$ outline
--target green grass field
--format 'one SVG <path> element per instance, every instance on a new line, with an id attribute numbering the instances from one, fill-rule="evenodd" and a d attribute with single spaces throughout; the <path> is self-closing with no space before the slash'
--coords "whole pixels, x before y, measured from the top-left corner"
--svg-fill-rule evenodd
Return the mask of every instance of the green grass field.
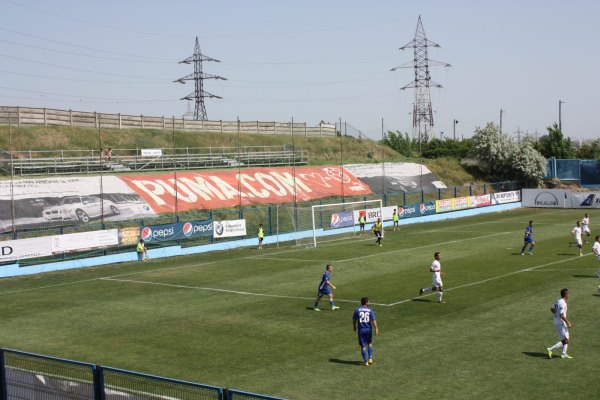
<path id="1" fill-rule="evenodd" d="M 387 230 L 383 247 L 375 247 L 372 236 L 326 242 L 315 249 L 266 246 L 264 250 L 248 249 L 69 271 L 0 281 L 0 346 L 165 376 L 295 399 L 398 399 L 402 398 L 513 399 L 595 398 L 600 391 L 600 358 L 599 279 L 593 275 L 600 265 L 591 252 L 591 244 L 585 245 L 585 256 L 578 257 L 576 248 L 569 246 L 571 229 L 583 210 L 521 210 L 442 222 L 402 226 L 399 232 Z M 370 296 L 381 331 L 375 341 L 374 366 L 359 366 L 361 358 L 351 318 L 361 296 Z M 557 341 L 550 308 L 564 286 L 570 288 L 569 319 L 573 322 L 570 360 L 548 358 L 544 349 Z M 310 310 L 325 263 L 334 263 L 332 282 L 338 287 L 334 294 L 341 310 L 330 312 L 324 299 L 321 313 Z M 436 304 L 434 293 L 417 298 L 419 288 L 430 285 L 431 275 L 428 271 L 435 250 L 442 252 L 446 304 Z M 519 256 L 524 227 L 533 218 L 536 244 L 535 256 Z M 592 223 L 600 220 L 600 212 L 589 211 Z"/>

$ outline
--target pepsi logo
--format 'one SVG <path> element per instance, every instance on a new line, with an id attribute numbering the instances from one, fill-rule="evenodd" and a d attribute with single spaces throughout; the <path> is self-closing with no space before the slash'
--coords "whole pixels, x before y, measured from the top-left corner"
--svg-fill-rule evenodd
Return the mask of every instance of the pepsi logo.
<path id="1" fill-rule="evenodd" d="M 332 214 L 331 219 L 331 225 L 335 226 L 336 225 L 340 222 L 340 218 L 339 214 L 335 213 L 336 214 Z"/>
<path id="2" fill-rule="evenodd" d="M 185 223 L 184 224 L 182 230 L 184 236 L 189 237 L 194 233 L 194 231 L 192 223 L 188 222 L 187 222 Z"/>
<path id="3" fill-rule="evenodd" d="M 151 241 L 152 237 L 152 229 L 149 227 L 144 227 L 142 230 L 141 234 L 141 238 L 145 241 L 147 242 Z"/>
<path id="4" fill-rule="evenodd" d="M 398 214 L 399 216 L 403 216 L 405 212 L 405 209 L 403 207 L 399 207 L 398 210 Z"/>
<path id="5" fill-rule="evenodd" d="M 426 210 L 425 204 L 421 203 L 419 207 L 419 210 L 421 214 L 423 214 L 427 211 Z"/>

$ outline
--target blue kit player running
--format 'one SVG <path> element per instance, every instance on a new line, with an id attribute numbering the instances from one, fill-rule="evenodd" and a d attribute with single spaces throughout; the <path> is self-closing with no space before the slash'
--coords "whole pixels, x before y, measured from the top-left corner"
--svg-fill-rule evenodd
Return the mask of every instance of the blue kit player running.
<path id="1" fill-rule="evenodd" d="M 529 255 L 533 255 L 534 246 L 533 231 L 533 221 L 529 221 L 529 225 L 525 228 L 524 243 L 520 253 L 522 255 L 524 255 L 527 245 L 530 244 L 530 248 L 528 252 Z"/>
<path id="2" fill-rule="evenodd" d="M 335 290 L 336 288 L 330 281 L 330 275 L 333 270 L 332 264 L 327 264 L 320 283 L 318 289 L 318 293 L 314 305 L 313 309 L 316 311 L 321 311 L 318 307 L 319 302 L 323 295 L 328 295 L 330 305 L 332 312 L 340 308 L 334 304 L 333 294 L 331 289 Z"/>
<path id="3" fill-rule="evenodd" d="M 353 317 L 353 328 L 356 333 L 358 326 L 358 341 L 365 366 L 373 365 L 373 351 L 372 340 L 373 334 L 372 325 L 375 329 L 375 335 L 378 335 L 378 326 L 374 312 L 369 306 L 369 301 L 368 297 L 363 297 L 361 300 L 361 306 L 355 309 Z"/>

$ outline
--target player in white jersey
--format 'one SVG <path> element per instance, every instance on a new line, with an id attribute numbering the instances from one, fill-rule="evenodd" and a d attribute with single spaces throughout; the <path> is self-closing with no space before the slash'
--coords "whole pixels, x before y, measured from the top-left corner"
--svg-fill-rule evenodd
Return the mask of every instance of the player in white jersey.
<path id="1" fill-rule="evenodd" d="M 592 248 L 592 251 L 593 253 L 596 257 L 599 262 L 600 262 L 600 235 L 597 235 L 595 238 L 595 242 Z M 599 268 L 596 272 L 596 276 L 600 278 L 600 270 Z"/>
<path id="2" fill-rule="evenodd" d="M 591 233 L 589 225 L 590 225 L 590 220 L 587 212 L 586 214 L 585 212 L 584 217 L 581 221 L 582 227 L 582 234 L 586 235 L 586 244 L 589 243 L 589 238 L 591 237 Z"/>
<path id="3" fill-rule="evenodd" d="M 582 230 L 580 221 L 576 221 L 576 226 L 572 229 L 571 234 L 575 237 L 577 248 L 578 246 L 579 251 L 579 255 L 582 256 L 583 255 L 582 250 Z"/>
<path id="4" fill-rule="evenodd" d="M 554 315 L 554 323 L 559 340 L 554 346 L 547 348 L 548 358 L 552 358 L 553 351 L 562 347 L 562 353 L 561 358 L 569 359 L 573 358 L 567 354 L 567 350 L 569 342 L 569 329 L 573 326 L 567 318 L 567 301 L 569 297 L 569 292 L 567 288 L 565 288 L 560 291 L 561 298 L 558 299 L 551 308 L 551 311 Z"/>
<path id="5" fill-rule="evenodd" d="M 438 291 L 437 298 L 438 303 L 446 303 L 442 301 L 443 293 L 443 285 L 441 277 L 444 273 L 441 271 L 441 267 L 440 260 L 441 256 L 440 252 L 434 252 L 434 260 L 430 267 L 430 272 L 432 272 L 432 286 L 430 287 L 423 288 L 419 290 L 419 295 L 422 296 L 424 291 Z"/>

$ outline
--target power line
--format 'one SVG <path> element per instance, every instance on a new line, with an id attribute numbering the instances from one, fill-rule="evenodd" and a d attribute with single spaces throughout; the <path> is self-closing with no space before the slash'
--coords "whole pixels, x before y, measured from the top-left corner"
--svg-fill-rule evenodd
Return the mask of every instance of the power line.
<path id="1" fill-rule="evenodd" d="M 147 60 L 157 60 L 169 62 L 173 62 L 173 60 L 161 58 L 154 57 L 150 57 L 135 55 L 128 53 L 123 53 L 100 49 L 83 46 L 72 43 L 50 39 L 34 35 L 21 32 L 6 28 L 0 27 L 0 30 L 24 36 L 48 42 L 59 44 L 86 50 L 104 53 L 122 56 L 133 58 L 137 58 Z"/>
<path id="2" fill-rule="evenodd" d="M 132 33 L 143 35 L 156 36 L 165 37 L 163 36 L 176 37 L 180 38 L 184 36 L 173 35 L 161 33 L 145 32 L 122 27 L 118 27 L 100 24 L 94 22 L 71 17 L 41 9 L 19 3 L 14 1 L 8 0 L 3 0 L 4 2 L 12 4 L 16 6 L 25 8 L 36 11 L 41 13 L 58 17 L 72 21 L 84 24 L 100 27 L 105 29 L 122 31 Z"/>
<path id="3" fill-rule="evenodd" d="M 0 86 L 0 89 L 10 90 L 14 91 L 30 93 L 35 93 L 45 95 L 50 95 L 67 97 L 82 98 L 98 100 L 122 101 L 129 102 L 146 102 L 150 101 L 155 102 L 167 102 L 176 101 L 176 99 L 138 99 L 108 98 L 89 96 L 85 97 L 77 95 L 63 94 L 64 93 L 47 92 L 15 88 Z"/>
<path id="4" fill-rule="evenodd" d="M 21 76 L 32 77 L 45 79 L 66 81 L 83 82 L 90 83 L 113 84 L 122 84 L 126 85 L 133 84 L 170 84 L 173 82 L 167 81 L 162 82 L 152 81 L 111 81 L 91 80 L 71 78 L 57 77 L 56 76 L 40 75 L 26 73 L 16 72 L 12 71 L 0 70 L 0 73 L 16 75 Z"/>
<path id="5" fill-rule="evenodd" d="M 54 49 L 38 46 L 17 42 L 5 40 L 0 39 L 0 42 L 2 42 L 25 47 L 38 49 L 48 51 L 59 53 L 99 59 L 117 61 L 130 62 L 143 63 L 147 64 L 149 63 L 166 64 L 170 64 L 174 61 L 158 61 L 138 60 L 119 58 L 107 57 L 85 54 L 63 50 Z"/>
<path id="6" fill-rule="evenodd" d="M 26 59 L 25 58 L 17 57 L 0 53 L 0 56 L 26 62 L 43 65 L 72 70 L 83 72 L 98 74 L 102 75 L 122 77 L 126 78 L 143 79 L 147 79 L 159 81 L 164 81 L 160 78 L 148 77 L 144 77 L 112 73 L 97 71 L 78 68 L 55 64 L 47 63 L 39 61 Z"/>

